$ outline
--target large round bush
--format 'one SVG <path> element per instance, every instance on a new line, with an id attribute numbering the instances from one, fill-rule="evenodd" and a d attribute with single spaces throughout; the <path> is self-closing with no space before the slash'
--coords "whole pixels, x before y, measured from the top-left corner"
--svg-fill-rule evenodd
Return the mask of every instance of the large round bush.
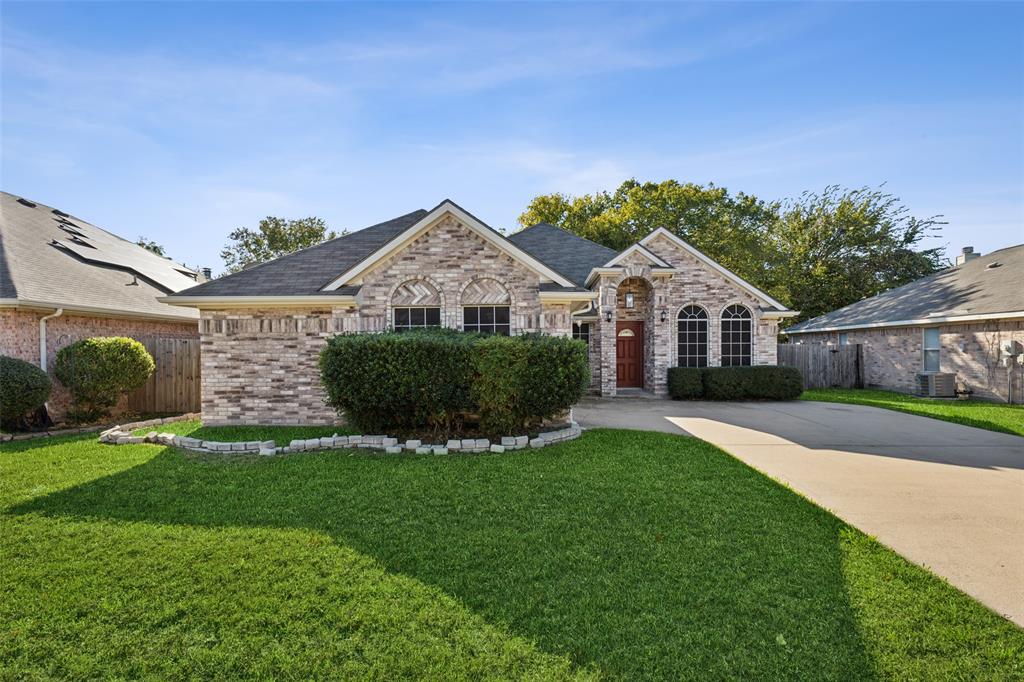
<path id="1" fill-rule="evenodd" d="M 71 392 L 73 407 L 69 414 L 73 419 L 88 420 L 97 419 L 109 413 L 110 408 L 116 405 L 121 396 L 144 385 L 155 367 L 153 358 L 139 341 L 125 337 L 98 337 L 81 340 L 67 346 L 58 351 L 55 369 L 56 378 Z"/>
<path id="2" fill-rule="evenodd" d="M 43 405 L 49 397 L 52 389 L 51 381 L 45 372 L 38 367 L 26 361 L 5 356 L 0 356 L 0 421 L 6 424 L 14 424 Z"/>
<path id="3" fill-rule="evenodd" d="M 457 434 L 467 417 L 479 418 L 480 429 L 491 435 L 518 435 L 561 413 L 578 401 L 586 388 L 589 372 L 586 346 L 578 340 L 536 335 L 516 337 L 484 336 L 445 330 L 336 336 L 329 340 L 320 357 L 321 379 L 327 395 L 327 403 L 346 416 L 352 425 L 366 432 L 396 434 L 429 430 L 437 434 Z"/>

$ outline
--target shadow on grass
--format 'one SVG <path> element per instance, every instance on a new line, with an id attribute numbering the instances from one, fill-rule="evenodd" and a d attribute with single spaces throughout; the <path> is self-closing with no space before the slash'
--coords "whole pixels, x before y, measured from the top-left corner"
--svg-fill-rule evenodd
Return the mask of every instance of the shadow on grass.
<path id="1" fill-rule="evenodd" d="M 845 587 L 840 542 L 842 522 L 701 441 L 652 433 L 600 431 L 563 446 L 496 457 L 384 458 L 330 451 L 255 462 L 200 461 L 169 448 L 139 466 L 16 506 L 10 512 L 200 526 L 311 529 L 328 533 L 338 544 L 377 559 L 387 570 L 441 588 L 497 626 L 536 641 L 545 652 L 566 655 L 576 665 L 631 678 L 732 677 L 871 677 L 874 673 Z"/>

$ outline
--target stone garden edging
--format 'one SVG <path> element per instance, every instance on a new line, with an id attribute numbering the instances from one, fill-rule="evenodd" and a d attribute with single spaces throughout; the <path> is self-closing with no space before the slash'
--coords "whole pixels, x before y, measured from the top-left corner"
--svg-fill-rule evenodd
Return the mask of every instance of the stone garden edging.
<path id="1" fill-rule="evenodd" d="M 110 423 L 103 425 L 94 425 L 42 431 L 11 434 L 7 433 L 0 433 L 0 442 L 29 440 L 39 438 L 57 437 L 69 435 L 73 435 L 104 431 L 111 431 Z M 163 418 L 156 418 L 122 426 L 118 425 L 112 428 L 116 429 L 127 428 L 131 430 L 157 425 L 201 418 L 199 413 L 186 413 L 181 415 Z"/>
<path id="2" fill-rule="evenodd" d="M 132 436 L 132 431 L 154 425 L 161 420 L 152 420 L 110 428 L 100 434 L 100 442 L 114 445 L 152 443 L 182 448 L 195 452 L 222 454 L 245 454 L 274 455 L 308 451 L 346 448 L 370 449 L 392 454 L 408 453 L 441 455 L 463 453 L 500 453 L 528 448 L 541 448 L 551 444 L 573 440 L 583 433 L 576 421 L 563 429 L 541 433 L 531 440 L 528 436 L 506 436 L 494 443 L 487 439 L 450 439 L 444 444 L 425 444 L 418 440 L 410 440 L 400 443 L 397 438 L 373 435 L 334 436 L 291 441 L 288 446 L 277 446 L 275 441 L 219 442 L 154 431 L 142 436 Z"/>

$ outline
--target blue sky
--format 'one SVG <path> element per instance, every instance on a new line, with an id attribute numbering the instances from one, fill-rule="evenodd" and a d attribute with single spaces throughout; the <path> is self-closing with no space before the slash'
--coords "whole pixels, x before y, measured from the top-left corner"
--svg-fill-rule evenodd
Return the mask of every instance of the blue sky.
<path id="1" fill-rule="evenodd" d="M 254 226 L 263 215 L 324 217 L 334 227 L 356 229 L 450 197 L 497 228 L 514 228 L 516 217 L 537 193 L 612 190 L 625 178 L 709 182 L 775 200 L 834 183 L 855 187 L 884 183 L 919 216 L 943 214 L 950 223 L 934 244 L 990 250 L 1024 241 L 1024 8 L 1018 4 L 845 4 L 492 4 L 4 3 L 2 18 L 2 185 L 5 190 L 54 205 L 128 238 L 143 234 L 163 244 L 177 260 L 222 269 L 218 252 L 235 226 Z"/>

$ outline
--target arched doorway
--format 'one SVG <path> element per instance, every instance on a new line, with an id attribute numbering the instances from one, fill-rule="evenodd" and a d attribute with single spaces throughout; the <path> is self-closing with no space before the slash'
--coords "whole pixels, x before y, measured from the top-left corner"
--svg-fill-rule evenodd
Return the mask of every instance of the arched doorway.
<path id="1" fill-rule="evenodd" d="M 650 319 L 650 314 L 652 303 L 652 288 L 645 279 L 638 277 L 631 277 L 624 280 L 618 285 L 616 295 L 616 388 L 643 388 L 645 384 L 646 347 L 645 338 L 645 322 Z"/>

